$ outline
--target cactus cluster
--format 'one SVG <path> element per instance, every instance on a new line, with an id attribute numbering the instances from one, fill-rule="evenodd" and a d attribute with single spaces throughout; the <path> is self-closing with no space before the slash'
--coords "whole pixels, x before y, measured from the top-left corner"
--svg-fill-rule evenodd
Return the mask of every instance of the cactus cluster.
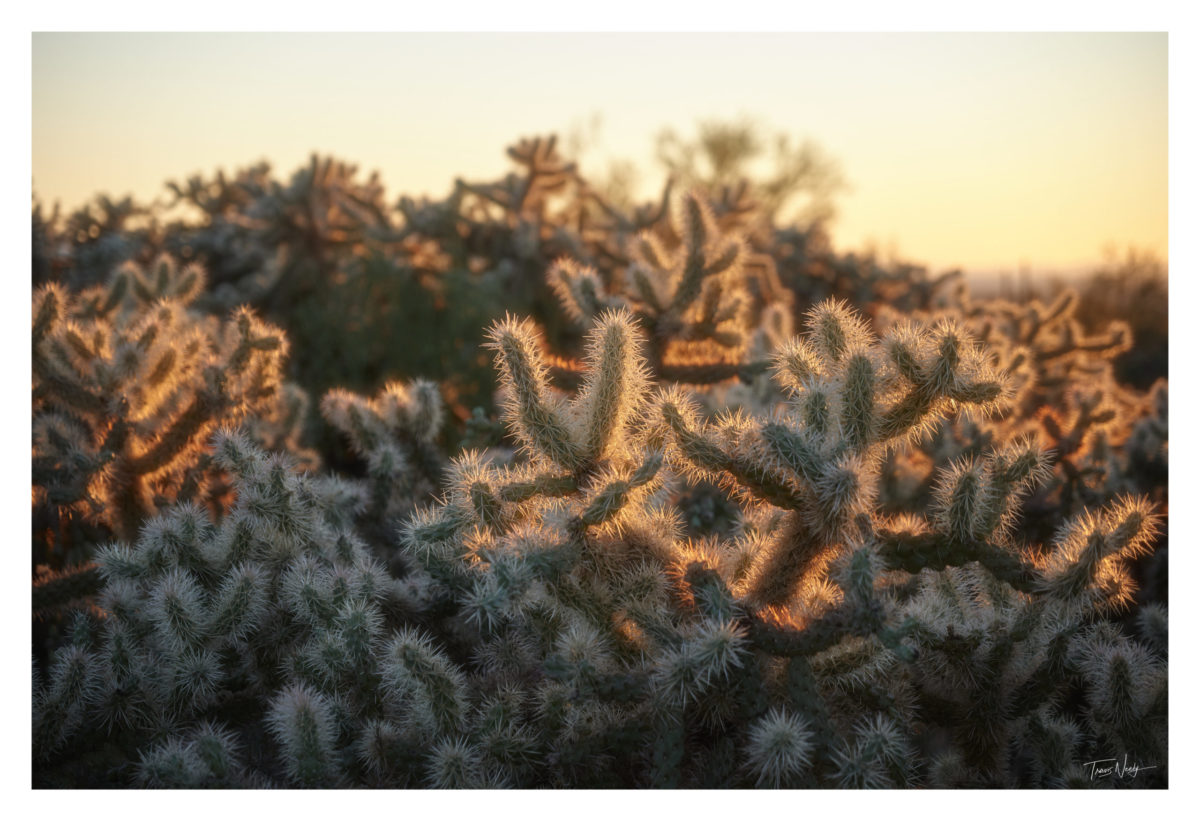
<path id="1" fill-rule="evenodd" d="M 233 476 L 239 497 L 219 523 L 194 503 L 180 503 L 149 522 L 134 541 L 111 544 L 98 553 L 97 563 L 104 585 L 97 600 L 103 619 L 80 613 L 71 626 L 68 643 L 53 653 L 46 688 L 34 688 L 34 749 L 38 761 L 54 755 L 69 744 L 87 746 L 87 738 L 162 740 L 137 746 L 137 757 L 122 763 L 129 778 L 149 786 L 254 786 L 284 775 L 243 770 L 241 749 L 249 742 L 229 725 L 262 724 L 291 757 L 285 757 L 287 777 L 302 785 L 329 784 L 336 769 L 329 737 L 334 699 L 341 709 L 350 709 L 358 688 L 370 688 L 375 646 L 382 640 L 385 607 L 404 600 L 404 593 L 347 527 L 355 509 L 366 502 L 356 488 L 344 482 L 297 474 L 284 455 L 266 455 L 244 436 L 222 432 L 213 444 L 213 459 Z"/>
<path id="2" fill-rule="evenodd" d="M 320 410 L 325 420 L 348 440 L 354 452 L 366 462 L 371 514 L 387 523 L 411 510 L 416 502 L 430 495 L 439 487 L 445 465 L 435 442 L 442 426 L 444 410 L 437 386 L 427 381 L 418 380 L 410 384 L 396 382 L 388 383 L 376 397 L 369 399 L 341 389 L 330 391 L 322 400 Z"/>
<path id="3" fill-rule="evenodd" d="M 992 417 L 945 421 L 917 450 L 892 457 L 886 504 L 899 510 L 926 502 L 933 490 L 930 477 L 959 459 L 977 457 L 988 449 L 1020 437 L 1033 437 L 1049 455 L 1050 475 L 1026 507 L 1026 524 L 1045 534 L 1063 518 L 1128 494 L 1149 496 L 1156 502 L 1166 504 L 1167 382 L 1161 379 L 1145 394 L 1119 383 L 1113 373 L 1112 360 L 1130 347 L 1132 340 L 1127 322 L 1113 320 L 1102 333 L 1085 334 L 1076 315 L 1077 294 L 1069 288 L 1048 305 L 1036 300 L 1021 306 L 1002 299 L 975 301 L 960 282 L 930 311 L 916 314 L 928 320 L 944 319 L 959 322 L 987 346 L 992 363 L 1007 375 L 1012 389 Z M 880 314 L 880 324 L 886 328 L 908 321 L 911 316 L 887 309 Z"/>
<path id="4" fill-rule="evenodd" d="M 279 329 L 264 322 L 248 309 L 238 309 L 224 323 L 188 309 L 204 288 L 206 274 L 196 265 L 180 267 L 164 256 L 146 270 L 130 263 L 119 268 L 107 284 L 76 292 L 53 283 L 34 292 L 32 331 L 33 474 L 35 519 L 57 533 L 60 545 L 73 520 L 96 521 L 124 539 L 134 537 L 142 521 L 162 505 L 187 498 L 203 503 L 214 491 L 203 444 L 218 426 L 234 424 L 253 414 L 283 422 L 289 405 L 305 401 L 294 390 L 286 395 L 281 380 L 287 340 Z"/>
<path id="5" fill-rule="evenodd" d="M 288 374 L 315 397 L 336 386 L 369 393 L 390 379 L 429 378 L 448 388 L 448 411 L 465 420 L 477 405 L 489 412 L 493 386 L 488 362 L 475 355 L 483 328 L 509 310 L 536 318 L 555 352 L 573 356 L 585 328 L 564 315 L 546 272 L 560 258 L 595 271 L 608 294 L 627 293 L 627 272 L 641 261 L 642 236 L 652 236 L 668 258 L 680 247 L 683 215 L 671 207 L 677 187 L 669 179 L 653 202 L 620 206 L 565 156 L 561 144 L 553 136 L 522 139 L 507 149 L 513 171 L 495 180 L 456 180 L 451 193 L 441 198 L 399 197 L 390 204 L 379 179 L 335 158 L 316 156 L 288 177 L 264 163 L 169 183 L 163 197 L 153 205 L 102 198 L 67 216 L 37 205 L 34 211 L 35 283 L 56 281 L 78 288 L 106 281 L 114 265 L 131 260 L 146 266 L 162 253 L 205 266 L 209 286 L 199 306 L 221 315 L 244 303 L 287 332 L 293 353 Z M 745 185 L 701 192 L 699 198 L 714 220 L 711 238 L 741 242 L 739 266 L 747 291 L 739 297 L 749 311 L 748 350 L 739 357 L 724 345 L 714 348 L 720 369 L 757 373 L 767 354 L 753 348 L 759 330 L 771 329 L 775 341 L 788 337 L 795 315 L 831 294 L 863 306 L 884 301 L 915 308 L 927 307 L 933 279 L 915 265 L 884 266 L 873 259 L 832 252 L 820 226 L 773 226 Z M 694 346 L 665 325 L 673 347 Z M 419 334 L 429 344 L 409 346 L 406 333 Z M 757 392 L 769 389 L 769 380 L 757 379 Z"/>
<path id="6" fill-rule="evenodd" d="M 318 160 L 284 186 L 264 167 L 174 187 L 204 221 L 128 228 L 134 205 L 115 203 L 65 244 L 60 221 L 35 213 L 34 233 L 56 249 L 34 260 L 33 332 L 33 759 L 35 786 L 497 788 L 879 788 L 1164 786 L 1168 783 L 1166 554 L 1168 390 L 1164 379 L 1143 394 L 1120 381 L 1111 361 L 1135 341 L 1125 324 L 1086 334 L 1070 291 L 1047 303 L 974 299 L 950 277 L 831 254 L 814 229 L 774 227 L 742 186 L 682 193 L 632 210 L 617 207 L 589 185 L 552 139 L 531 139 L 509 150 L 516 171 L 493 183 L 458 183 L 445 201 L 403 199 L 392 214 L 376 179 L 358 180 L 354 167 Z M 423 374 L 387 365 L 399 361 L 362 349 L 425 345 L 436 351 Z M 1135 778 L 1097 777 L 1094 762 L 1128 759 L 1141 765 Z M 111 255 L 70 254 L 112 234 Z M 209 269 L 152 256 L 166 248 Z"/>
<path id="7" fill-rule="evenodd" d="M 601 313 L 589 331 L 582 384 L 573 396 L 553 388 L 542 342 L 530 322 L 506 319 L 489 333 L 504 393 L 504 417 L 522 447 L 506 465 L 467 452 L 451 463 L 442 500 L 409 516 L 397 539 L 402 572 L 391 578 L 351 531 L 370 494 L 345 481 L 308 479 L 234 435 L 219 436 L 214 458 L 236 477 L 238 500 L 219 523 L 186 503 L 153 520 L 134 543 L 113 545 L 99 556 L 102 619 L 80 615 L 35 693 L 35 754 L 50 760 L 91 732 L 129 740 L 128 771 L 139 784 L 172 786 L 563 786 L 748 787 L 1070 784 L 1082 779 L 1078 763 L 1112 745 L 1146 756 L 1165 756 L 1165 611 L 1150 612 L 1143 643 L 1094 618 L 1125 606 L 1133 590 L 1127 562 L 1150 549 L 1158 522 L 1149 502 L 1128 498 L 1068 521 L 1050 545 L 1034 549 L 1011 538 L 1022 495 L 1048 475 L 1045 455 L 1026 438 L 939 474 L 934 502 L 924 516 L 886 517 L 876 511 L 874 484 L 887 450 L 919 439 L 940 418 L 1003 401 L 1009 382 L 963 329 L 950 321 L 904 324 L 878 340 L 845 305 L 827 301 L 810 314 L 808 334 L 787 344 L 776 357 L 776 378 L 791 397 L 786 411 L 761 418 L 738 413 L 703 419 L 680 388 L 654 385 L 638 321 L 624 309 Z M 394 386 L 373 402 L 333 394 L 325 411 L 388 476 L 407 460 L 385 429 L 428 430 L 427 399 Z M 679 475 L 713 477 L 743 500 L 744 519 L 734 539 L 687 539 L 669 498 Z M 248 728 L 230 718 L 248 710 L 255 717 Z"/>
<path id="8" fill-rule="evenodd" d="M 680 199 L 679 227 L 668 234 L 675 244 L 670 248 L 656 233 L 644 232 L 634 240 L 633 262 L 625 269 L 622 289 L 610 296 L 596 270 L 565 258 L 554 263 L 547 276 L 571 319 L 586 324 L 606 309 L 625 308 L 637 318 L 649 341 L 648 360 L 652 375 L 661 380 L 701 385 L 722 382 L 736 376 L 748 379 L 765 368 L 765 361 L 743 362 L 753 332 L 751 291 L 746 280 L 747 249 L 738 236 L 719 231 L 710 206 L 697 192 L 690 192 Z M 781 325 L 787 330 L 777 336 L 790 335 L 790 298 L 772 299 L 777 293 L 788 293 L 777 287 L 764 294 L 773 321 L 762 323 L 772 328 Z M 774 272 L 769 257 L 759 263 L 763 272 Z"/>

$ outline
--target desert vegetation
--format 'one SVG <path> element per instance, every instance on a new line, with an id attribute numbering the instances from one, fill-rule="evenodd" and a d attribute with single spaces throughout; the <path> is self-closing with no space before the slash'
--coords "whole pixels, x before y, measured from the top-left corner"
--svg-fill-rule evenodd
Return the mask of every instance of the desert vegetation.
<path id="1" fill-rule="evenodd" d="M 35 787 L 719 788 L 1166 787 L 1167 782 L 1168 400 L 1163 266 L 1135 254 L 1082 284 L 1022 302 L 974 297 L 963 276 L 834 250 L 823 227 L 840 177 L 811 146 L 775 145 L 776 171 L 749 177 L 741 160 L 763 149 L 713 126 L 696 141 L 665 133 L 659 148 L 673 175 L 653 201 L 637 203 L 585 178 L 552 136 L 523 139 L 506 149 L 512 170 L 501 179 L 455 183 L 445 198 L 387 198 L 381 179 L 322 156 L 283 179 L 265 164 L 171 183 L 158 206 L 102 198 L 67 215 L 36 202 L 32 213 L 32 675 Z M 1137 779 L 1096 778 L 1095 761 L 1140 762 Z M 806 195 L 804 210 L 785 216 L 793 194 Z"/>

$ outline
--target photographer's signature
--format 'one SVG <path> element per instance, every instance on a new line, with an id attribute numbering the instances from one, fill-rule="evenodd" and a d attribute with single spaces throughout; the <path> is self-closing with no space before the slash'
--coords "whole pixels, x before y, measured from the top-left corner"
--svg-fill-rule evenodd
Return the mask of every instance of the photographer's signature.
<path id="1" fill-rule="evenodd" d="M 1155 769 L 1158 766 L 1149 766 L 1136 763 L 1129 763 L 1127 754 L 1121 759 L 1102 759 L 1083 763 L 1085 771 L 1089 773 L 1090 780 L 1109 777 L 1118 779 L 1135 778 L 1139 773 Z"/>

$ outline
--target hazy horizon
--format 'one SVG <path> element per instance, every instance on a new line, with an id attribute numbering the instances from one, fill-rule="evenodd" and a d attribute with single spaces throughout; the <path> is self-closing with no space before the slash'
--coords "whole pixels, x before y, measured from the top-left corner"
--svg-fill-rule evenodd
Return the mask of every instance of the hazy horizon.
<path id="1" fill-rule="evenodd" d="M 1165 34 L 766 34 L 740 35 L 467 34 L 33 34 L 33 188 L 40 201 L 72 210 L 101 193 L 149 201 L 165 193 L 164 182 L 268 160 L 279 174 L 289 175 L 315 151 L 379 171 L 391 202 L 402 194 L 443 196 L 457 178 L 486 181 L 509 170 L 502 149 L 521 135 L 578 130 L 599 114 L 602 125 L 580 162 L 585 174 L 601 174 L 613 160 L 633 161 L 648 194 L 664 175 L 653 161 L 654 136 L 665 126 L 690 136 L 699 120 L 754 117 L 768 129 L 815 142 L 840 163 L 851 188 L 839 195 L 831 235 L 839 251 L 875 249 L 940 270 L 957 266 L 981 276 L 1025 268 L 1070 276 L 1098 265 L 1105 247 L 1140 249 L 1167 257 L 1167 38 Z"/>

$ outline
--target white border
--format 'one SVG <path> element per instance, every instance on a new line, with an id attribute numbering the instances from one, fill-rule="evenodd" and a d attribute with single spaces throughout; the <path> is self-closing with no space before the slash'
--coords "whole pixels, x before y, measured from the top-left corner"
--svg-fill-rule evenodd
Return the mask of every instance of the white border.
<path id="1" fill-rule="evenodd" d="M 169 5 L 147 2 L 99 3 L 70 0 L 37 6 L 11 4 L 2 36 L 5 93 L 18 126 L 3 130 L 9 161 L 3 164 L 6 271 L 18 289 L 4 300 L 5 373 L 4 442 L 10 460 L 1 477 L 0 500 L 12 528 L 4 619 L 8 663 L 3 682 L 9 742 L 4 747 L 3 785 L 15 794 L 7 813 L 76 816 L 94 819 L 162 816 L 193 818 L 235 806 L 238 816 L 268 812 L 309 817 L 369 809 L 388 814 L 483 812 L 502 817 L 559 814 L 596 818 L 636 807 L 637 817 L 700 812 L 703 816 L 747 816 L 763 810 L 789 815 L 835 812 L 927 813 L 931 808 L 985 818 L 1006 818 L 1027 802 L 1036 801 L 1036 814 L 1162 812 L 1193 787 L 1195 712 L 1187 699 L 1196 668 L 1190 640 L 1195 614 L 1183 586 L 1191 576 L 1197 520 L 1192 466 L 1200 455 L 1190 413 L 1197 405 L 1195 319 L 1189 315 L 1197 304 L 1196 205 L 1196 88 L 1198 39 L 1182 2 L 1007 2 L 1003 4 L 932 2 L 845 2 L 801 7 L 777 2 L 691 3 L 602 2 L 589 7 L 562 2 L 489 3 L 478 0 L 442 4 L 357 2 L 272 4 L 222 1 Z M 1060 31 L 1168 31 L 1170 91 L 1170 219 L 1177 229 L 1171 238 L 1171 361 L 1175 363 L 1173 399 L 1176 509 L 1170 521 L 1178 543 L 1171 575 L 1177 581 L 1171 673 L 1177 689 L 1171 716 L 1172 789 L 1167 793 L 1014 793 L 980 796 L 973 793 L 807 793 L 803 795 L 755 793 L 429 793 L 209 793 L 188 795 L 127 791 L 118 793 L 30 792 L 28 580 L 26 573 L 28 415 L 24 404 L 29 372 L 28 313 L 30 240 L 27 186 L 31 178 L 31 32 L 124 30 L 321 31 L 334 30 L 513 31 L 962 31 L 991 30 Z"/>

